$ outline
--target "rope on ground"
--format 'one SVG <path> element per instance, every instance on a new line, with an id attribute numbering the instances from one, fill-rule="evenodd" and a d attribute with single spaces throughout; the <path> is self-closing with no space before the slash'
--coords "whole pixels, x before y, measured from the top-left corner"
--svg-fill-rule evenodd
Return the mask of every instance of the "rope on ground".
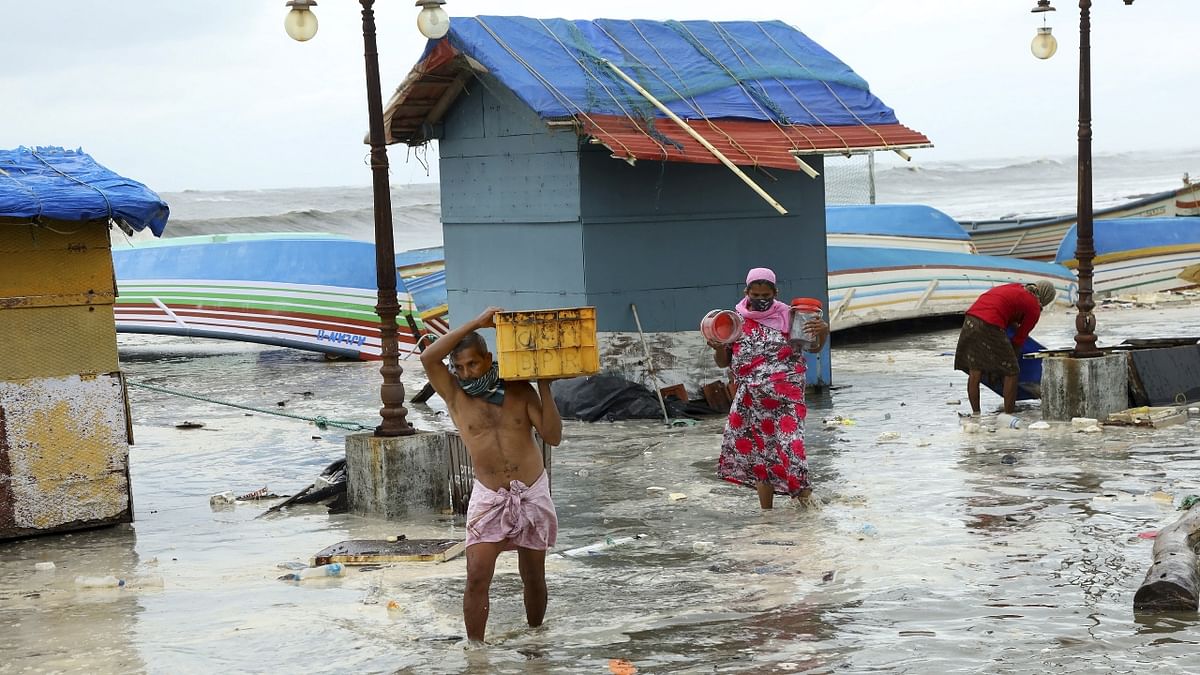
<path id="1" fill-rule="evenodd" d="M 143 383 L 126 380 L 128 385 L 156 392 L 190 399 L 213 404 L 226 406 L 265 414 L 306 421 L 312 423 L 322 430 L 328 427 L 334 427 L 350 431 L 364 431 L 373 429 L 375 427 L 351 421 L 333 420 L 323 416 L 307 416 L 223 401 L 199 395 L 177 391 Z"/>

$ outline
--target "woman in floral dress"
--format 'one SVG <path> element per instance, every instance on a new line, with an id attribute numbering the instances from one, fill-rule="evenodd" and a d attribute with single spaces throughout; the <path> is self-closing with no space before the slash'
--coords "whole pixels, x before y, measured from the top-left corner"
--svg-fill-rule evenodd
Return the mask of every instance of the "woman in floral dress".
<path id="1" fill-rule="evenodd" d="M 788 495 L 805 501 L 811 493 L 804 442 L 806 364 L 803 353 L 789 342 L 790 307 L 777 300 L 776 275 L 767 268 L 754 268 L 747 274 L 745 297 L 735 308 L 743 319 L 742 336 L 731 345 L 710 341 L 716 365 L 731 368 L 737 389 L 724 433 L 717 471 L 720 478 L 757 489 L 762 509 L 772 509 L 775 494 Z M 815 353 L 823 347 L 829 332 L 828 324 L 819 318 L 806 323 L 806 331 L 816 340 L 806 348 Z"/>

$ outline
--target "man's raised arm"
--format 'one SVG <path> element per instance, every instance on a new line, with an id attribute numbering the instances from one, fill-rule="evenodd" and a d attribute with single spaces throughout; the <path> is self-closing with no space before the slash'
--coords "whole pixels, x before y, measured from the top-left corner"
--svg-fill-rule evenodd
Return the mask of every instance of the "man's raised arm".
<path id="1" fill-rule="evenodd" d="M 500 311 L 504 311 L 494 307 L 490 307 L 473 320 L 455 328 L 432 343 L 419 356 L 431 384 L 436 392 L 449 404 L 454 394 L 461 389 L 453 375 L 446 366 L 444 362 L 458 343 L 471 332 L 481 329 L 494 327 L 493 316 Z"/>

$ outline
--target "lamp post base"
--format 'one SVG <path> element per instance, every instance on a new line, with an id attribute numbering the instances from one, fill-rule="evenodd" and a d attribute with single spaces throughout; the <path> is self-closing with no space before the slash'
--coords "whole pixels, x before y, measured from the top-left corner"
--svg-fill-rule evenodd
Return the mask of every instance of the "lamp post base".
<path id="1" fill-rule="evenodd" d="M 1043 419 L 1065 421 L 1075 417 L 1083 417 L 1104 420 L 1112 413 L 1129 408 L 1127 354 L 1120 353 L 1089 358 L 1077 358 L 1073 356 L 1046 358 L 1043 363 L 1041 390 Z"/>

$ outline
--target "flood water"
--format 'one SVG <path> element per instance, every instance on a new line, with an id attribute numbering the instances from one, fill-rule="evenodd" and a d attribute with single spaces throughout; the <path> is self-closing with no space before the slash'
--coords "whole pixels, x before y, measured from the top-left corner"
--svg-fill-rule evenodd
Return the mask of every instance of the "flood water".
<path id="1" fill-rule="evenodd" d="M 1197 423 L 1156 430 L 1110 429 L 1092 436 L 1063 430 L 963 433 L 956 412 L 966 410 L 965 377 L 951 369 L 957 330 L 947 329 L 834 346 L 835 391 L 810 399 L 808 447 L 821 509 L 759 511 L 753 492 L 714 479 L 722 420 L 669 430 L 657 421 L 566 425 L 564 444 L 554 452 L 553 488 L 561 526 L 558 550 L 639 533 L 648 537 L 585 559 L 549 558 L 550 605 L 543 629 L 524 627 L 515 555 L 503 555 L 493 590 L 488 649 L 467 652 L 460 644 L 464 561 L 407 564 L 297 585 L 277 581 L 282 561 L 304 561 L 329 544 L 354 538 L 463 536 L 460 519 L 436 515 L 414 522 L 388 522 L 300 506 L 279 517 L 258 518 L 270 502 L 213 511 L 207 498 L 221 491 L 293 493 L 343 453 L 343 432 L 131 388 L 136 441 L 131 456 L 136 524 L 0 545 L 0 673 L 375 672 L 448 673 L 607 673 L 610 659 L 627 659 L 642 673 L 774 672 L 1001 673 L 1197 672 L 1200 620 L 1196 616 L 1136 617 L 1131 599 L 1149 564 L 1152 541 L 1137 536 L 1174 520 L 1179 500 L 1200 490 Z M 331 363 L 301 352 L 197 340 L 122 336 L 122 362 L 130 379 L 254 406 L 374 423 L 379 378 L 375 364 Z M 1102 339 L 1200 334 L 1200 305 L 1098 312 Z M 1074 316 L 1062 309 L 1044 318 L 1034 336 L 1053 347 L 1070 345 Z M 409 418 L 422 429 L 449 428 L 436 398 L 433 407 L 412 406 Z M 130 578 L 123 590 L 76 590 L 76 574 Z M 404 381 L 412 388 L 423 383 L 417 362 L 408 362 Z M 682 502 L 646 492 L 648 485 L 688 495 Z M 854 422 L 826 427 L 821 420 L 836 414 Z M 204 423 L 202 430 L 175 429 L 184 420 Z M 1036 405 L 1019 413 L 1029 422 L 1040 417 Z M 34 572 L 41 561 L 56 562 L 55 572 Z M 985 413 L 1000 400 L 985 392 Z"/>

